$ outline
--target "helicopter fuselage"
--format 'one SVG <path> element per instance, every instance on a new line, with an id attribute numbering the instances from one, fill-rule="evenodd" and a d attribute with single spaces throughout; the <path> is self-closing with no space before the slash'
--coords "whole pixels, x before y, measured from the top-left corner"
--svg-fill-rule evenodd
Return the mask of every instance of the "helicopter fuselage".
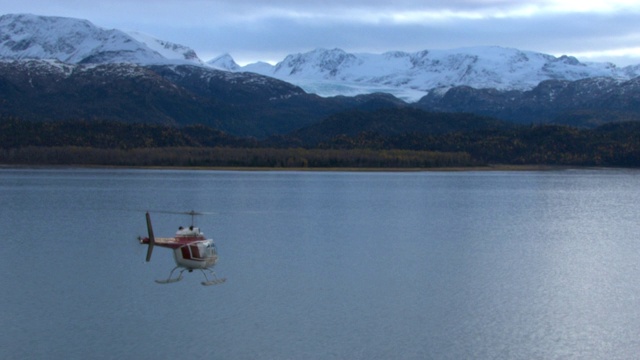
<path id="1" fill-rule="evenodd" d="M 195 269 L 205 269 L 214 266 L 218 259 L 216 247 L 212 239 L 207 239 L 199 229 L 191 226 L 189 229 L 179 229 L 174 238 L 155 238 L 155 245 L 161 247 L 169 248 L 173 250 L 174 259 L 177 265 L 190 270 Z M 149 238 L 140 239 L 142 244 L 149 244 Z"/>

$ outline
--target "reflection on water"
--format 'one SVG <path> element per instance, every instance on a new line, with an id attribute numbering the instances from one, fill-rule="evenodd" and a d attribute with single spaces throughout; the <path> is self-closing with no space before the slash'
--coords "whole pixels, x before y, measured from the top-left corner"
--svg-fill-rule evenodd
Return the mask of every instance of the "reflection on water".
<path id="1" fill-rule="evenodd" d="M 636 171 L 625 171 L 357 173 L 53 169 L 1 169 L 0 174 L 0 237 L 3 243 L 0 267 L 4 276 L 0 307 L 0 358 L 169 358 L 198 357 L 228 359 L 425 359 L 498 358 L 509 359 L 556 358 L 629 359 L 640 353 L 640 259 L 639 230 L 640 178 Z M 186 274 L 183 282 L 160 286 L 152 280 L 164 277 L 174 265 L 170 250 L 156 248 L 152 262 L 144 264 L 145 249 L 135 239 L 145 233 L 144 210 L 190 210 L 216 211 L 217 215 L 197 218 L 199 228 L 215 239 L 221 259 L 215 271 L 229 281 L 214 287 L 201 287 L 199 274 Z M 156 236 L 170 235 L 190 218 L 156 213 L 153 220 Z"/>

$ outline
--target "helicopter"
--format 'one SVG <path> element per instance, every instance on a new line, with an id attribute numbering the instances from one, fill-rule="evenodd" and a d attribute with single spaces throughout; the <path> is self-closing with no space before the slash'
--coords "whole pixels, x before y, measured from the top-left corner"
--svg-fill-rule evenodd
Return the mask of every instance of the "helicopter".
<path id="1" fill-rule="evenodd" d="M 148 233 L 148 237 L 138 237 L 139 243 L 148 245 L 146 257 L 146 262 L 150 261 L 153 249 L 156 246 L 168 248 L 172 249 L 176 266 L 171 271 L 167 279 L 163 280 L 156 280 L 157 283 L 164 284 L 173 283 L 182 280 L 184 271 L 192 272 L 194 270 L 200 270 L 205 277 L 205 281 L 200 282 L 204 286 L 209 286 L 224 283 L 227 278 L 218 278 L 211 268 L 214 267 L 218 259 L 216 247 L 212 239 L 207 239 L 198 227 L 194 227 L 194 216 L 204 214 L 193 211 L 183 212 L 181 214 L 191 215 L 192 219 L 191 225 L 187 228 L 180 226 L 174 237 L 170 237 L 156 238 L 154 235 L 149 212 L 146 212 L 146 220 Z M 179 270 L 178 275 L 173 277 L 174 273 Z"/>

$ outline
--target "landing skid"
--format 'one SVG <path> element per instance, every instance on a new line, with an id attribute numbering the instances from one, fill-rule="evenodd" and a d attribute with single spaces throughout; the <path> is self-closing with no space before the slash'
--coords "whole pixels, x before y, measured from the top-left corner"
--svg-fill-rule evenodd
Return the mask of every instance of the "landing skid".
<path id="1" fill-rule="evenodd" d="M 211 280 L 207 274 L 203 269 L 199 269 L 203 274 L 206 280 L 200 283 L 204 286 L 208 286 L 220 284 L 226 282 L 226 278 L 217 278 L 216 274 L 212 270 L 206 269 L 213 278 Z M 179 272 L 178 277 L 172 278 L 175 271 L 181 267 L 177 266 L 170 272 L 169 277 L 165 280 L 156 280 L 155 279 L 156 283 L 163 284 L 175 283 L 183 279 L 183 272 L 186 270 L 193 271 L 190 269 L 183 268 Z"/>
<path id="2" fill-rule="evenodd" d="M 223 278 L 219 279 L 214 272 L 208 269 L 206 270 L 213 276 L 213 280 L 209 280 L 209 278 L 202 268 L 201 270 L 204 276 L 207 281 L 203 281 L 200 283 L 204 286 L 208 286 L 220 284 L 224 283 L 226 280 L 226 278 Z"/>
<path id="3" fill-rule="evenodd" d="M 183 279 L 181 278 L 183 277 L 179 277 L 177 278 L 162 280 L 155 280 L 155 282 L 161 284 L 165 284 L 177 282 Z"/>
<path id="4" fill-rule="evenodd" d="M 187 269 L 183 269 L 179 272 L 178 277 L 174 278 L 172 278 L 173 273 L 180 267 L 175 267 L 170 273 L 169 277 L 165 280 L 156 280 L 155 279 L 156 283 L 163 284 L 167 284 L 177 282 L 183 279 L 182 273 Z"/>

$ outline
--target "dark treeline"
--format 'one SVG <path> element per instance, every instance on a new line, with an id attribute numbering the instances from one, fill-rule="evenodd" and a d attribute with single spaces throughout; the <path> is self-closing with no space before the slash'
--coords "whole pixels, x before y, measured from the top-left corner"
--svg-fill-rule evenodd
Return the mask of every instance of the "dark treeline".
<path id="1" fill-rule="evenodd" d="M 317 148 L 346 149 L 358 148 L 379 149 L 399 149 L 419 151 L 460 152 L 468 154 L 474 162 L 485 164 L 501 164 L 522 165 L 526 164 L 543 165 L 640 167 L 640 122 L 606 124 L 594 129 L 579 129 L 567 126 L 547 125 L 522 126 L 511 129 L 481 130 L 466 132 L 456 132 L 439 135 L 405 134 L 390 136 L 381 136 L 377 133 L 363 132 L 354 137 L 338 136 L 329 141 L 318 144 Z"/>
<path id="2" fill-rule="evenodd" d="M 106 149 L 68 146 L 60 147 L 38 147 L 30 146 L 21 148 L 0 149 L 0 164 L 63 165 L 147 166 L 217 167 L 237 167 L 306 168 L 338 168 L 343 167 L 366 168 L 422 168 L 445 167 L 465 167 L 477 165 L 466 153 L 445 153 L 425 151 L 349 149 L 345 150 L 292 148 L 286 149 L 263 148 L 191 147 L 140 148 L 132 149 Z"/>
<path id="3" fill-rule="evenodd" d="M 136 123 L 132 124 L 120 122 L 99 120 L 91 121 L 79 120 L 75 121 L 41 122 L 24 121 L 13 117 L 0 117 L 0 147 L 5 149 L 31 146 L 42 147 L 60 147 L 64 146 L 87 147 L 106 149 L 121 149 L 163 147 L 181 147 L 185 146 L 196 147 L 228 146 L 235 147 L 255 147 L 257 143 L 254 139 L 246 138 L 238 138 L 217 130 L 201 125 L 192 125 L 181 127 L 177 127 L 165 125 Z"/>
<path id="4" fill-rule="evenodd" d="M 181 127 L 96 121 L 32 122 L 0 117 L 0 164 L 68 164 L 133 166 L 290 167 L 433 167 L 479 166 L 488 164 L 594 166 L 640 167 L 640 122 L 612 123 L 592 129 L 581 129 L 565 126 L 543 125 L 511 127 L 500 126 L 464 131 L 460 130 L 427 134 L 410 131 L 383 135 L 372 130 L 333 135 L 320 142 L 310 143 L 293 136 L 281 136 L 263 140 L 240 138 L 200 125 Z"/>
<path id="5" fill-rule="evenodd" d="M 396 149 L 385 150 L 360 148 L 344 149 L 306 149 L 299 146 L 292 148 L 285 147 L 281 144 L 248 138 L 239 138 L 199 125 L 178 128 L 153 124 L 128 124 L 117 122 L 95 121 L 32 122 L 11 118 L 0 119 L 0 163 L 7 164 L 72 165 L 155 166 L 263 167 L 346 167 L 401 168 L 469 166 L 477 165 L 467 154 L 455 151 L 446 153 L 426 150 L 419 151 Z"/>

